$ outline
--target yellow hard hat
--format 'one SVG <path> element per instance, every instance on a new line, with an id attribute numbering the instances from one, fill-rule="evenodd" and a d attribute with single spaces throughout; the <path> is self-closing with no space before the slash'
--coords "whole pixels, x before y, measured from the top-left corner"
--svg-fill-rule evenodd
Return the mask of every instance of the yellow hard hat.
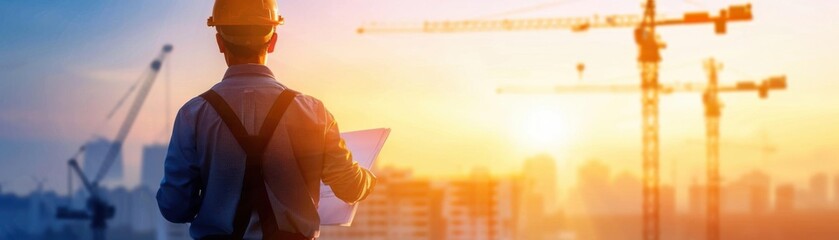
<path id="1" fill-rule="evenodd" d="M 248 25 L 260 25 L 275 26 L 283 24 L 283 19 L 278 13 L 276 0 L 216 0 L 214 6 L 212 15 L 207 19 L 207 26 L 225 26 Z"/>

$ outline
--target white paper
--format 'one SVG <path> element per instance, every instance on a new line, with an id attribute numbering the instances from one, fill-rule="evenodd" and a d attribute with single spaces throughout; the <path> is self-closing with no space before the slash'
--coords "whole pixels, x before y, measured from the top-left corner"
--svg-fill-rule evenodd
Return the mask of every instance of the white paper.
<path id="1" fill-rule="evenodd" d="M 358 162 L 361 167 L 368 169 L 372 169 L 375 161 L 384 144 L 384 143 L 391 130 L 386 128 L 380 128 L 376 129 L 372 129 L 341 133 L 342 138 L 345 140 L 347 147 L 352 154 L 354 160 Z M 321 225 L 327 225 L 350 226 L 359 204 L 351 205 L 346 203 L 336 197 L 330 187 L 321 182 L 320 191 L 320 199 L 318 211 L 320 217 Z"/>

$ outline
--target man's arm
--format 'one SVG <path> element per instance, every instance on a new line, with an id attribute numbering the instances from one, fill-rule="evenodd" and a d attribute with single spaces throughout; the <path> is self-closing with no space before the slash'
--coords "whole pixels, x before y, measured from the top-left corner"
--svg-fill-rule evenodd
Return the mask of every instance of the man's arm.
<path id="1" fill-rule="evenodd" d="M 181 223 L 192 221 L 197 213 L 201 203 L 200 190 L 201 183 L 200 170 L 196 153 L 195 128 L 195 119 L 189 116 L 187 107 L 189 102 L 179 112 L 175 120 L 173 131 L 165 161 L 164 176 L 162 180 L 156 196 L 160 211 L 165 219 L 172 222 Z"/>
<path id="2" fill-rule="evenodd" d="M 376 178 L 370 171 L 359 166 L 357 162 L 353 161 L 351 153 L 348 150 L 343 139 L 341 138 L 337 123 L 329 112 L 324 109 L 326 121 L 324 153 L 323 182 L 331 187 L 336 196 L 347 203 L 353 203 L 363 200 L 372 190 L 376 182 Z"/>

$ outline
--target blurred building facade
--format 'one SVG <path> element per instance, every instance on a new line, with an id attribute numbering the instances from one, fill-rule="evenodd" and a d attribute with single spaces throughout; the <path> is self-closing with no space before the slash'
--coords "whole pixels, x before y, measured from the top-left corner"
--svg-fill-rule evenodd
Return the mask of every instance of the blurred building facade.
<path id="1" fill-rule="evenodd" d="M 147 187 L 155 192 L 159 186 L 163 176 L 164 163 L 168 148 L 168 144 L 152 144 L 143 146 L 142 155 L 141 172 L 140 177 L 141 175 L 140 183 L 141 187 Z"/>
<path id="2" fill-rule="evenodd" d="M 445 225 L 444 239 L 453 240 L 485 239 L 490 240 L 515 239 L 519 212 L 520 180 L 516 177 L 503 177 L 491 176 L 487 170 L 475 169 L 468 178 L 447 181 L 443 183 L 444 192 L 442 213 Z"/>
<path id="3" fill-rule="evenodd" d="M 356 239 L 383 240 L 388 239 L 429 240 L 440 239 L 443 232 L 441 221 L 441 190 L 434 187 L 431 181 L 413 178 L 410 171 L 391 168 L 383 168 L 375 171 L 378 181 L 373 193 L 364 200 L 359 207 L 351 227 L 329 226 L 323 227 L 320 239 L 346 239 L 351 240 Z"/>
<path id="4" fill-rule="evenodd" d="M 559 190 L 558 187 L 556 162 L 550 155 L 542 154 L 526 159 L 521 174 L 521 195 L 518 199 L 520 204 L 519 209 L 520 216 L 518 219 L 517 239 L 532 239 L 537 240 L 546 238 L 545 225 L 547 219 L 558 211 L 559 206 L 558 197 Z"/>
<path id="5" fill-rule="evenodd" d="M 100 168 L 102 167 L 104 159 L 113 142 L 104 138 L 97 138 L 85 144 L 85 149 L 82 167 L 84 172 L 88 178 L 95 178 Z M 108 186 L 113 186 L 122 185 L 124 178 L 123 161 L 122 152 L 119 152 L 117 156 L 102 180 L 102 183 Z"/>
<path id="6" fill-rule="evenodd" d="M 167 155 L 168 144 L 151 144 L 143 147 L 142 156 L 141 180 L 136 192 L 136 199 L 138 199 L 138 206 L 134 207 L 137 213 L 134 217 L 138 223 L 135 227 L 144 230 L 153 230 L 156 240 L 190 240 L 189 229 L 188 224 L 178 224 L 169 222 L 163 218 L 159 211 L 155 197 L 161 181 L 163 177 L 165 156 Z"/>
<path id="7" fill-rule="evenodd" d="M 827 174 L 823 173 L 816 173 L 810 177 L 808 190 L 799 194 L 801 201 L 798 207 L 812 209 L 823 209 L 829 206 L 829 201 L 828 197 L 829 189 L 829 182 Z"/>
<path id="8" fill-rule="evenodd" d="M 432 179 L 413 176 L 409 169 L 383 168 L 374 170 L 379 179 L 376 189 L 360 206 L 352 227 L 324 226 L 320 239 L 372 240 L 395 239 L 420 240 L 483 240 L 640 239 L 640 178 L 630 172 L 620 171 L 615 174 L 610 166 L 595 160 L 584 162 L 577 170 L 576 183 L 560 202 L 552 212 L 544 203 L 551 197 L 541 194 L 554 186 L 538 185 L 538 181 L 555 177 L 557 173 L 549 171 L 552 158 L 525 160 L 521 173 L 513 175 L 494 175 L 485 170 L 478 169 L 465 176 Z M 835 225 L 839 220 L 839 176 L 816 173 L 805 179 L 804 184 L 774 183 L 768 173 L 751 170 L 724 183 L 722 189 L 722 236 L 726 239 L 835 239 L 839 232 Z M 55 219 L 55 208 L 71 204 L 82 208 L 85 192 L 79 188 L 73 199 L 39 188 L 24 197 L 0 192 L 0 239 L 86 239 L 90 237 L 88 222 Z M 189 239 L 187 224 L 171 224 L 160 217 L 154 197 L 160 176 L 141 173 L 140 185 L 135 188 L 117 187 L 102 188 L 102 193 L 116 208 L 116 215 L 109 223 L 108 236 L 113 239 Z M 662 237 L 666 239 L 704 239 L 704 227 L 706 187 L 698 177 L 687 188 L 686 209 L 677 209 L 676 188 L 665 184 L 660 189 Z M 163 171 L 162 158 L 165 154 L 165 145 L 144 147 L 142 171 L 150 173 Z"/>
<path id="9" fill-rule="evenodd" d="M 729 183 L 724 186 L 721 202 L 722 206 L 722 211 L 732 213 L 740 213 L 763 214 L 770 210 L 771 183 L 770 178 L 767 174 L 756 170 L 747 173 L 739 177 L 736 181 Z"/>
<path id="10" fill-rule="evenodd" d="M 434 240 L 462 240 L 483 239 L 494 240 L 515 239 L 517 228 L 519 186 L 520 182 L 517 177 L 495 177 L 484 171 L 476 170 L 469 177 L 436 181 L 419 178 L 413 178 L 410 171 L 390 168 L 383 168 L 375 171 L 379 180 L 375 190 L 360 206 L 351 227 L 328 226 L 323 228 L 320 239 L 376 240 L 381 239 Z"/>

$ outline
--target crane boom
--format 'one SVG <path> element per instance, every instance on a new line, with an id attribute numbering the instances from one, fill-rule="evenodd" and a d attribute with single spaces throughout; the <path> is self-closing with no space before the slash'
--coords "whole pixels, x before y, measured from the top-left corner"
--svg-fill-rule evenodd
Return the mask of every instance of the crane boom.
<path id="1" fill-rule="evenodd" d="M 642 90 L 638 85 L 630 84 L 602 85 L 590 84 L 580 84 L 576 85 L 533 86 L 505 86 L 497 88 L 497 93 L 510 94 L 563 94 L 586 93 L 637 93 Z M 763 91 L 773 90 L 777 90 L 786 88 L 786 76 L 781 75 L 769 77 L 761 81 L 739 81 L 731 85 L 717 86 L 718 92 L 758 91 L 764 98 Z M 659 84 L 659 91 L 664 94 L 684 92 L 693 92 L 700 93 L 706 91 L 709 85 L 696 82 L 688 82 L 684 83 Z"/>
<path id="2" fill-rule="evenodd" d="M 141 85 L 124 121 L 119 130 L 116 137 L 110 146 L 102 163 L 94 179 L 91 181 L 79 167 L 76 157 L 85 150 L 85 146 L 80 147 L 78 151 L 68 162 L 69 167 L 75 172 L 82 181 L 85 187 L 90 194 L 86 204 L 87 209 L 83 210 L 73 209 L 69 207 L 59 207 L 56 212 L 56 217 L 60 219 L 79 219 L 90 220 L 90 226 L 92 230 L 92 239 L 97 240 L 105 240 L 105 230 L 107 226 L 107 219 L 113 218 L 115 214 L 115 210 L 114 206 L 108 203 L 107 200 L 100 196 L 98 188 L 99 183 L 105 175 L 121 150 L 123 143 L 132 127 L 161 67 L 161 63 L 172 50 L 173 46 L 167 44 L 163 48 L 160 54 L 151 63 L 150 70 L 141 81 Z M 123 100 L 119 101 L 118 108 Z M 73 193 L 68 191 L 68 195 Z"/>
<path id="3" fill-rule="evenodd" d="M 120 152 L 124 141 L 129 133 L 150 90 L 162 65 L 162 62 L 172 49 L 172 45 L 165 45 L 158 57 L 150 64 L 150 72 L 142 82 L 142 84 L 139 89 L 125 119 L 112 143 L 109 147 L 102 164 L 95 177 L 92 183 L 95 185 L 99 183 L 104 177 Z"/>
<path id="4" fill-rule="evenodd" d="M 357 33 L 407 33 L 414 32 L 437 33 L 510 31 L 547 30 L 568 29 L 575 31 L 583 31 L 593 28 L 629 28 L 639 26 L 643 20 L 643 16 L 630 14 L 616 14 L 616 15 L 581 17 L 537 18 L 503 19 L 482 20 L 478 19 L 464 20 L 427 21 L 420 23 L 386 23 L 376 22 L 365 24 L 357 29 Z M 658 16 L 655 22 L 655 26 L 669 26 L 689 24 L 715 23 L 724 30 L 724 23 L 730 21 L 747 21 L 753 18 L 750 4 L 734 5 L 720 11 L 717 15 L 713 16 L 708 12 L 692 12 L 684 13 L 681 17 L 669 18 L 665 16 Z"/>

